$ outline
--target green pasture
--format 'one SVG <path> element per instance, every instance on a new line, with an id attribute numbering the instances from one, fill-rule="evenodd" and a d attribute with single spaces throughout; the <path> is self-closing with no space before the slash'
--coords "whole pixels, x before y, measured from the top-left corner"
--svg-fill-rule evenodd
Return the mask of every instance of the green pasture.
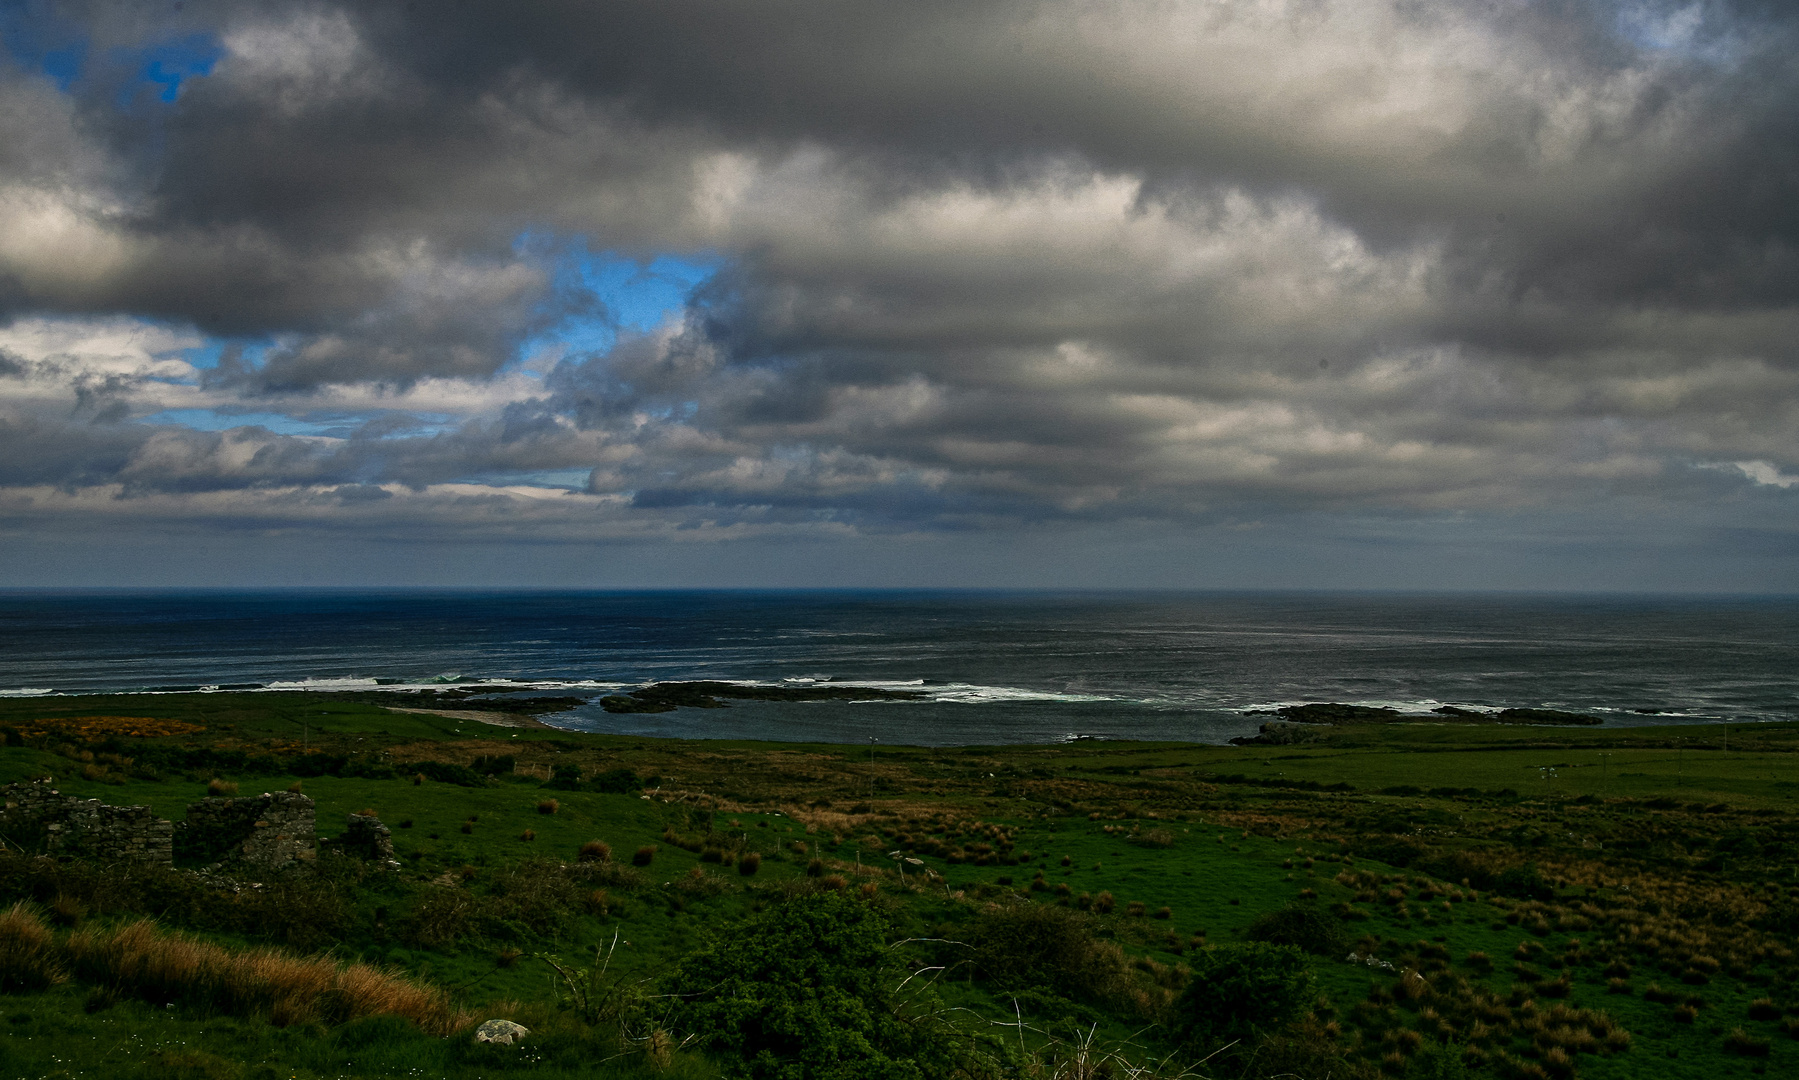
<path id="1" fill-rule="evenodd" d="M 899 933 L 928 939 L 955 935 L 984 904 L 1061 904 L 1089 910 L 1097 934 L 1171 969 L 1197 948 L 1240 941 L 1259 917 L 1295 903 L 1351 912 L 1344 939 L 1396 967 L 1392 972 L 1335 955 L 1312 958 L 1324 1017 L 1343 1019 L 1427 948 L 1446 949 L 1453 970 L 1503 996 L 1517 983 L 1513 953 L 1527 941 L 1556 956 L 1581 932 L 1531 933 L 1488 894 L 1447 904 L 1369 902 L 1334 879 L 1344 869 L 1463 895 L 1475 891 L 1373 857 L 1398 843 L 1507 859 L 1616 858 L 1628 874 L 1681 874 L 1701 883 L 1785 888 L 1794 869 L 1755 851 L 1791 819 L 1799 725 L 1550 729 L 1412 723 L 1343 728 L 1307 745 L 1230 747 L 1108 742 L 1055 747 L 883 748 L 661 740 L 499 727 L 305 694 L 215 694 L 0 703 L 0 725 L 60 716 L 128 715 L 188 720 L 206 731 L 142 742 L 137 750 L 239 751 L 265 763 L 308 752 L 389 764 L 515 754 L 520 770 L 461 784 L 399 776 L 291 775 L 274 769 L 98 770 L 51 739 L 0 749 L 0 784 L 50 774 L 64 793 L 138 806 L 177 821 L 215 778 L 247 795 L 299 786 L 317 805 L 320 836 L 329 842 L 350 815 L 371 809 L 391 828 L 399 870 L 365 879 L 333 954 L 394 967 L 448 988 L 477 1012 L 488 1003 L 534 1002 L 552 1024 L 555 995 L 546 956 L 583 964 L 612 948 L 611 971 L 627 979 L 664 973 L 727 926 L 807 885 L 807 870 L 878 882 Z M 185 1077 L 478 1076 L 521 1069 L 524 1061 L 470 1057 L 464 1046 L 387 1026 L 306 1031 L 126 1002 L 86 1012 L 86 988 L 68 984 L 43 993 L 0 996 L 0 1071 L 23 1076 Z M 1580 1077 L 1745 1077 L 1799 1073 L 1799 1045 L 1774 1021 L 1749 1018 L 1750 1001 L 1790 994 L 1791 972 L 1763 965 L 1695 987 L 1645 968 L 1614 994 L 1597 968 L 1575 967 L 1568 1004 L 1608 1012 L 1633 1034 L 1629 1052 L 1580 1056 Z M 523 929 L 474 934 L 424 948 L 399 928 L 420 897 L 479 892 L 512 867 L 569 863 L 594 839 L 626 865 L 641 846 L 656 849 L 641 877 L 548 936 Z M 974 827 L 1008 829 L 1009 859 L 984 865 L 898 844 L 894 833 L 945 836 Z M 627 794 L 548 787 L 542 777 L 571 764 L 590 776 L 623 765 L 663 785 Z M 1015 1007 L 953 962 L 937 975 L 946 1003 L 997 1019 Z M 1064 1002 L 1016 1006 L 1040 1026 L 1090 1018 L 1105 1037 L 1124 1040 L 1143 1025 Z M 548 1044 L 528 1075 L 644 1075 L 636 1064 L 575 1065 Z M 1704 1003 L 1692 1024 L 1641 995 L 1652 980 Z M 753 877 L 669 841 L 674 839 L 761 857 Z M 1767 1058 L 1725 1055 L 1722 1039 L 1736 1027 L 1773 1044 Z M 707 1075 L 708 1065 L 684 1055 L 667 1075 Z M 253 945 L 257 934 L 199 928 L 202 936 Z M 1757 837 L 1719 855 L 1707 846 L 1727 834 Z M 1656 844 L 1609 854 L 1653 831 Z M 1493 958 L 1490 971 L 1467 964 L 1476 950 Z"/>

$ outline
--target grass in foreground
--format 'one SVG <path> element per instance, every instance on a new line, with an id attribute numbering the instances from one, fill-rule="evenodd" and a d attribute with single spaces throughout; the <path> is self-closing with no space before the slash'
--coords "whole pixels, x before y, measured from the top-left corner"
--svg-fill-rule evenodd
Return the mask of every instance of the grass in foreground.
<path id="1" fill-rule="evenodd" d="M 1343 729 L 1303 748 L 1117 744 L 957 749 L 863 748 L 667 741 L 504 729 L 298 694 L 5 702 L 0 723 L 18 733 L 0 757 L 0 782 L 49 772 L 63 790 L 176 815 L 215 779 L 249 793 L 302 784 L 329 838 L 348 814 L 372 807 L 392 827 L 403 871 L 383 874 L 326 850 L 308 873 L 263 883 L 21 858 L 0 858 L 0 897 L 34 903 L 65 981 L 5 987 L 7 1069 L 23 1074 L 255 1077 L 264 1066 L 310 1075 L 698 1075 L 746 1069 L 742 1048 L 719 1043 L 720 1013 L 657 1011 L 650 1003 L 733 932 L 821 896 L 846 896 L 876 912 L 900 947 L 910 1022 L 954 1032 L 981 1052 L 951 1067 L 966 1075 L 1074 1075 L 1114 1047 L 1113 1072 L 1152 1066 L 1163 1076 L 1197 1065 L 1206 1075 L 1587 1077 L 1776 1075 L 1799 1068 L 1792 780 L 1796 728 L 1555 730 L 1406 725 Z M 250 958 L 274 944 L 297 952 L 283 961 L 329 990 L 333 972 L 371 971 L 439 1002 L 440 1017 L 517 1017 L 534 1032 L 520 1048 L 476 1047 L 458 1020 L 412 1020 L 379 1008 L 358 1019 L 325 993 L 288 998 L 213 990 L 161 998 L 129 989 L 119 964 L 73 962 L 81 942 L 179 942 L 197 954 Z M 1290 1018 L 1208 1027 L 1183 1014 L 1195 968 L 1231 958 L 1255 937 L 1302 951 L 1308 994 Z M 98 715 L 137 717 L 199 729 L 109 731 L 71 721 Z M 612 857 L 580 859 L 594 840 Z"/>

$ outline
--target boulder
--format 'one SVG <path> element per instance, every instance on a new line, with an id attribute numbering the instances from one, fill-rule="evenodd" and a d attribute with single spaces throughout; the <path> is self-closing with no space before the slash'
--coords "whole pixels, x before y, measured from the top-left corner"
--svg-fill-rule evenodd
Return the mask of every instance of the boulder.
<path id="1" fill-rule="evenodd" d="M 510 1045 L 517 1039 L 529 1034 L 529 1029 L 517 1023 L 502 1019 L 492 1019 L 480 1025 L 474 1034 L 475 1041 L 480 1042 Z"/>

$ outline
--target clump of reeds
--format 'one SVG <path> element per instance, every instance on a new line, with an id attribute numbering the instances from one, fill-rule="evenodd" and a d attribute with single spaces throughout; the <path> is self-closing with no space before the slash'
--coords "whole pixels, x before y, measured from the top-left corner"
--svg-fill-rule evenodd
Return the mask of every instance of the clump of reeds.
<path id="1" fill-rule="evenodd" d="M 1093 909 L 1101 914 L 1108 914 L 1115 908 L 1115 899 L 1109 891 L 1103 891 L 1094 898 Z"/>
<path id="2" fill-rule="evenodd" d="M 1725 1038 L 1724 1047 L 1727 1052 L 1744 1057 L 1767 1057 L 1770 1053 L 1770 1043 L 1766 1040 L 1749 1035 L 1742 1027 L 1737 1027 Z"/>
<path id="3" fill-rule="evenodd" d="M 1779 1019 L 1783 1012 L 1769 997 L 1764 997 L 1753 1000 L 1748 1008 L 1748 1014 L 1751 1019 L 1762 1021 L 1771 1021 Z"/>
<path id="4" fill-rule="evenodd" d="M 210 797 L 224 797 L 235 796 L 239 789 L 237 784 L 215 777 L 208 782 L 207 792 Z"/>
<path id="5" fill-rule="evenodd" d="M 533 841 L 537 838 L 534 830 L 526 829 L 520 835 L 520 840 L 528 842 Z"/>
<path id="6" fill-rule="evenodd" d="M 455 1009 L 442 991 L 418 985 L 393 972 L 358 963 L 344 965 L 326 956 L 299 957 L 269 948 L 238 951 L 160 931 L 150 920 L 140 920 L 114 929 L 77 931 L 69 936 L 63 949 L 79 978 L 157 1003 L 185 1002 L 236 1015 L 261 1015 L 278 1025 L 312 1021 L 339 1023 L 376 1014 L 402 1016 L 432 1034 L 449 1034 L 466 1026 L 473 1018 Z"/>
<path id="7" fill-rule="evenodd" d="M 595 839 L 584 843 L 579 850 L 578 861 L 585 863 L 591 862 L 600 863 L 608 862 L 611 858 L 612 852 L 610 845 L 601 840 Z"/>
<path id="8" fill-rule="evenodd" d="M 639 867 L 650 866 L 658 849 L 653 845 L 643 845 L 636 850 L 632 857 L 632 864 Z"/>
<path id="9" fill-rule="evenodd" d="M 55 948 L 52 934 L 33 910 L 22 903 L 17 903 L 0 915 L 0 989 L 6 992 L 37 991 L 63 981 L 65 976 Z"/>
<path id="10" fill-rule="evenodd" d="M 546 815 L 553 815 L 559 812 L 559 801 L 555 799 L 546 799 L 537 803 L 537 809 L 538 813 Z"/>
<path id="11" fill-rule="evenodd" d="M 759 853 L 752 851 L 742 855 L 738 861 L 738 871 L 743 876 L 753 876 L 759 871 L 761 859 Z"/>

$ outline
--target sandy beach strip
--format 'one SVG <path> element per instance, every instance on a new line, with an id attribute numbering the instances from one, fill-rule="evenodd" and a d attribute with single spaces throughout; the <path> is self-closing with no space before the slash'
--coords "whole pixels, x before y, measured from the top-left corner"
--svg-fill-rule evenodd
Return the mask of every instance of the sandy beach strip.
<path id="1" fill-rule="evenodd" d="M 483 710 L 457 710 L 383 706 L 389 712 L 435 715 L 453 719 L 470 721 L 499 727 L 559 730 L 527 715 Z"/>

